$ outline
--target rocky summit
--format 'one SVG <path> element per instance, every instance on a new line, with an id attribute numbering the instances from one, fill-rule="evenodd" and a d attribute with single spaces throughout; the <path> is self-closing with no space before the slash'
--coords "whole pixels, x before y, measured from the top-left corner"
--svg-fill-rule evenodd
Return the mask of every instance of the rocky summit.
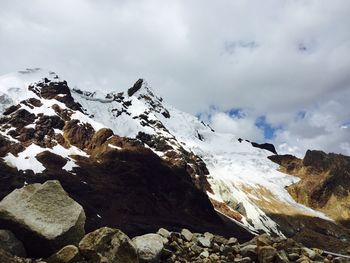
<path id="1" fill-rule="evenodd" d="M 350 251 L 349 208 L 349 157 L 337 154 L 329 154 L 318 151 L 308 151 L 303 159 L 288 155 L 279 155 L 272 143 L 250 142 L 248 138 L 238 138 L 233 134 L 219 133 L 196 117 L 174 108 L 156 94 L 144 79 L 140 79 L 128 88 L 106 94 L 72 88 L 54 72 L 36 68 L 0 76 L 0 262 L 38 262 L 57 263 L 66 262 L 174 262 L 347 262 Z"/>

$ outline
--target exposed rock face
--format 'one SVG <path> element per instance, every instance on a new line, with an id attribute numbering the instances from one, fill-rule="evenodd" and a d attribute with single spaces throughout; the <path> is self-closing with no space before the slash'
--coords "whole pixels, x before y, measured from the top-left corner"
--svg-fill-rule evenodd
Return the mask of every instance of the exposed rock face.
<path id="1" fill-rule="evenodd" d="M 129 237 L 119 230 L 110 228 L 104 227 L 88 234 L 80 241 L 79 246 L 82 255 L 88 260 L 92 262 L 101 263 L 105 262 L 114 263 L 139 263 L 138 258 L 135 246 L 129 238 Z"/>
<path id="2" fill-rule="evenodd" d="M 60 102 L 64 103 L 67 107 L 72 108 L 70 109 L 81 111 L 81 105 L 75 102 L 72 96 L 69 88 L 66 81 L 53 81 L 46 78 L 35 85 L 31 85 L 29 86 L 29 90 L 31 90 L 35 93 L 40 97 L 46 99 L 55 99 Z"/>
<path id="3" fill-rule="evenodd" d="M 11 231 L 5 230 L 0 230 L 0 249 L 2 249 L 12 254 L 17 256 L 24 257 L 26 256 L 26 252 L 22 243 L 22 242 L 17 239 Z"/>
<path id="4" fill-rule="evenodd" d="M 288 155 L 274 155 L 267 157 L 271 160 L 276 163 L 280 165 L 280 166 L 279 170 L 286 173 L 290 174 L 294 171 L 301 168 L 302 166 L 302 160 L 292 155 L 286 154 Z"/>
<path id="5" fill-rule="evenodd" d="M 142 86 L 143 82 L 143 79 L 138 79 L 140 80 L 136 81 L 134 85 L 129 89 L 128 90 L 128 95 L 129 97 L 136 93 Z"/>
<path id="6" fill-rule="evenodd" d="M 65 136 L 69 141 L 71 144 L 83 150 L 87 147 L 93 136 L 95 132 L 95 131 L 91 125 L 87 123 L 82 123 L 81 124 L 79 120 L 72 120 L 68 122 L 67 122 L 64 128 L 64 132 Z"/>
<path id="7" fill-rule="evenodd" d="M 11 230 L 18 236 L 20 236 L 27 250 L 31 252 L 33 256 L 43 256 L 48 255 L 59 248 L 67 244 L 77 244 L 84 234 L 85 214 L 81 206 L 68 196 L 58 181 L 48 181 L 43 184 L 34 184 L 15 190 L 0 202 L 0 218 L 2 225 Z"/>
<path id="8" fill-rule="evenodd" d="M 262 149 L 267 150 L 275 154 L 277 154 L 276 150 L 273 144 L 267 143 L 260 144 L 253 142 L 251 143 L 253 147 L 259 148 Z"/>
<path id="9" fill-rule="evenodd" d="M 145 235 L 136 237 L 132 239 L 136 247 L 140 262 L 141 263 L 156 263 L 160 262 L 161 254 L 164 247 L 163 244 L 163 239 L 160 235 L 156 234 L 147 234 Z"/>
<path id="10" fill-rule="evenodd" d="M 273 161 L 281 165 L 281 171 L 297 176 L 301 178 L 299 182 L 288 187 L 288 191 L 297 201 L 310 207 L 322 211 L 332 218 L 350 227 L 350 209 L 349 205 L 350 199 L 350 157 L 339 154 L 331 153 L 327 154 L 321 151 L 312 151 L 308 150 L 302 160 L 290 155 L 282 155 L 268 157 Z"/>
<path id="11" fill-rule="evenodd" d="M 136 138 L 140 140 L 147 145 L 153 149 L 157 151 L 165 152 L 164 160 L 168 162 L 171 166 L 182 169 L 185 169 L 190 176 L 193 182 L 197 188 L 205 192 L 207 191 L 212 192 L 211 188 L 206 176 L 210 174 L 203 160 L 199 156 L 195 155 L 191 152 L 186 151 L 180 144 L 173 140 L 166 139 L 156 135 L 151 135 L 140 132 L 139 133 Z M 162 124 L 158 124 L 161 126 L 158 128 L 166 129 Z M 179 147 L 179 150 L 175 149 Z M 176 145 L 176 147 L 173 146 Z"/>

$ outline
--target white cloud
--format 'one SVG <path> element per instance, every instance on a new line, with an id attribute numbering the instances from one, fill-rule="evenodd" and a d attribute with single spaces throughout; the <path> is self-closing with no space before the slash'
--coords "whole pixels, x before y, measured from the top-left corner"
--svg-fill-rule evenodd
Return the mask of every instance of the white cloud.
<path id="1" fill-rule="evenodd" d="M 303 119 L 297 118 L 286 125 L 284 130 L 277 131 L 274 141 L 279 147 L 280 151 L 284 153 L 292 153 L 302 157 L 307 149 L 320 149 L 329 152 L 342 153 L 350 156 L 350 146 L 349 142 L 350 134 L 350 129 L 344 128 L 344 120 L 350 120 L 350 114 L 345 110 L 340 102 L 331 100 L 331 101 L 321 103 L 318 107 L 313 107 L 308 110 Z M 347 95 L 350 95 L 349 91 Z"/>
<path id="2" fill-rule="evenodd" d="M 350 0 L 288 0 L 284 1 L 276 0 L 224 0 L 220 1 L 198 0 L 189 1 L 181 0 L 168 1 L 154 0 L 107 0 L 103 1 L 79 0 L 73 2 L 68 0 L 57 1 L 35 0 L 31 1 L 1 0 L 0 5 L 0 74 L 29 67 L 44 67 L 56 71 L 73 85 L 85 89 L 119 90 L 129 88 L 138 77 L 143 77 L 169 102 L 180 109 L 193 113 L 202 112 L 208 109 L 208 105 L 218 105 L 223 109 L 240 108 L 250 112 L 249 121 L 254 124 L 254 118 L 264 115 L 272 125 L 283 125 L 289 135 L 280 132 L 277 138 L 278 142 L 288 141 L 288 145 L 305 143 L 310 146 L 327 150 L 333 149 L 346 153 L 349 140 L 326 124 L 316 125 L 317 121 L 321 122 L 326 118 L 316 114 L 322 107 L 332 101 L 338 102 L 339 111 L 328 113 L 327 122 L 337 124 L 349 121 L 350 89 L 350 15 Z M 258 138 L 255 128 L 244 120 L 233 119 L 230 130 L 237 130 L 236 125 L 241 125 L 241 130 L 247 129 L 246 133 Z M 297 122 L 294 117 L 301 109 L 311 114 L 306 120 Z"/>
<path id="3" fill-rule="evenodd" d="M 212 109 L 212 110 L 206 113 L 201 113 L 203 114 L 199 117 L 203 120 L 209 123 L 214 130 L 218 132 L 229 133 L 238 138 L 247 139 L 254 141 L 264 141 L 264 131 L 258 128 L 255 124 L 255 119 L 250 117 L 247 113 L 239 112 L 242 117 L 238 116 L 231 116 L 227 113 L 220 111 L 216 109 Z"/>

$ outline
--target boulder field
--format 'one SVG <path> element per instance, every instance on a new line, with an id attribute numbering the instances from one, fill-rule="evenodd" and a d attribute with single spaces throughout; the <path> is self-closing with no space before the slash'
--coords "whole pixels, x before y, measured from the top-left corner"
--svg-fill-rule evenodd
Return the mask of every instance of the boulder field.
<path id="1" fill-rule="evenodd" d="M 242 262 L 246 263 L 255 262 L 349 262 L 349 257 L 338 257 L 316 248 L 308 248 L 290 238 L 272 237 L 266 234 L 256 236 L 246 243 L 239 243 L 239 237 L 225 237 L 207 232 L 203 233 L 195 233 L 187 229 L 183 229 L 179 232 L 173 232 L 161 227 L 157 233 L 150 233 L 130 238 L 119 229 L 108 227 L 102 227 L 84 235 L 85 214 L 83 208 L 66 193 L 58 181 L 51 180 L 41 184 L 31 184 L 15 190 L 4 198 L 0 203 L 0 213 L 1 227 L 6 229 L 0 230 L 0 262 L 7 263 L 138 263 L 223 262 Z"/>

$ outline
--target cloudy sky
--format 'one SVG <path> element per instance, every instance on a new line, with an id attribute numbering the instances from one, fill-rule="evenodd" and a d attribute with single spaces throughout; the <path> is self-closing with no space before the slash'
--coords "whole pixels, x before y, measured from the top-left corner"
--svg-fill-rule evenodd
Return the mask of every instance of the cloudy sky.
<path id="1" fill-rule="evenodd" d="M 229 0 L 167 0 L 62 0 L 58 1 L 42 0 L 0 0 L 0 75 L 30 67 L 43 67 L 56 71 L 72 85 L 82 89 L 111 91 L 127 89 L 139 77 L 144 77 L 157 93 L 179 109 L 192 113 L 209 122 L 215 129 L 253 140 L 274 142 L 282 153 L 290 152 L 301 156 L 308 148 L 350 154 L 350 0 Z"/>

